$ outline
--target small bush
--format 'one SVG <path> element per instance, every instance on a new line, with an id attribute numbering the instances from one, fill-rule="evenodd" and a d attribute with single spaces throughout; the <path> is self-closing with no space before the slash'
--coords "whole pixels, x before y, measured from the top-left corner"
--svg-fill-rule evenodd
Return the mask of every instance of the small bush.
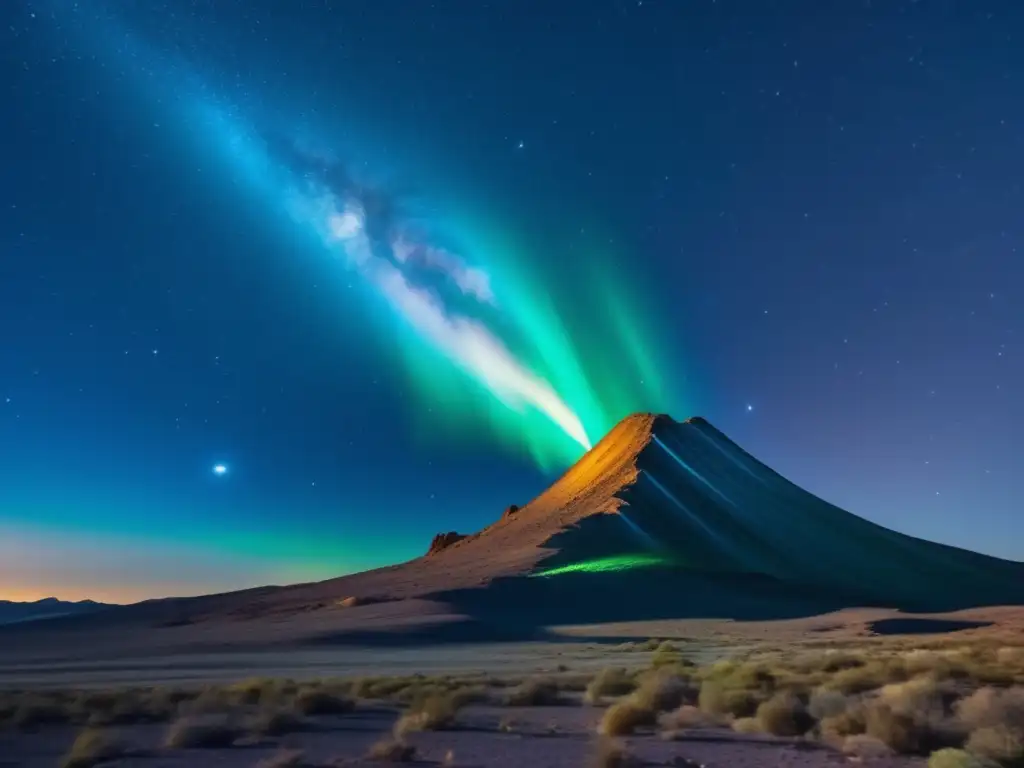
<path id="1" fill-rule="evenodd" d="M 846 736 L 841 743 L 842 752 L 848 756 L 863 759 L 877 759 L 891 756 L 895 753 L 889 746 L 876 738 L 865 734 Z"/>
<path id="2" fill-rule="evenodd" d="M 999 768 L 998 764 L 984 758 L 978 757 L 960 749 L 945 748 L 931 754 L 927 764 L 927 768 Z"/>
<path id="3" fill-rule="evenodd" d="M 590 704 L 599 704 L 605 697 L 626 695 L 636 689 L 636 681 L 622 668 L 607 668 L 600 671 L 591 681 L 587 687 L 584 696 L 584 701 Z"/>
<path id="4" fill-rule="evenodd" d="M 722 683 L 711 680 L 707 680 L 702 683 L 698 698 L 698 705 L 703 711 L 716 715 L 728 715 L 739 718 L 753 716 L 760 702 L 755 694 L 747 690 L 726 688 Z"/>
<path id="5" fill-rule="evenodd" d="M 294 706 L 299 713 L 309 716 L 346 714 L 352 711 L 355 707 L 354 701 L 322 689 L 306 689 L 299 691 L 294 700 Z"/>
<path id="6" fill-rule="evenodd" d="M 542 679 L 526 680 L 506 694 L 506 704 L 513 706 L 551 706 L 563 703 L 557 685 L 554 681 Z"/>
<path id="7" fill-rule="evenodd" d="M 13 722 L 16 727 L 23 730 L 29 730 L 44 725 L 63 724 L 72 721 L 72 708 L 68 703 L 57 698 L 39 697 L 37 698 L 30 698 L 20 703 L 15 710 L 12 717 Z"/>
<path id="8" fill-rule="evenodd" d="M 992 760 L 1007 766 L 1024 766 L 1024 738 L 1020 729 L 1024 729 L 1024 721 L 1018 721 L 1016 729 L 1005 724 L 981 728 L 971 733 L 965 747 L 972 754 Z"/>
<path id="9" fill-rule="evenodd" d="M 598 728 L 599 733 L 608 736 L 622 736 L 630 734 L 640 727 L 656 726 L 657 722 L 657 714 L 654 710 L 635 701 L 632 697 L 612 705 L 605 713 L 600 722 Z"/>
<path id="10" fill-rule="evenodd" d="M 773 735 L 791 737 L 800 736 L 807 732 L 814 724 L 814 720 L 809 715 L 803 702 L 791 693 L 779 693 L 761 704 L 756 711 L 756 720 L 762 730 Z"/>
<path id="11" fill-rule="evenodd" d="M 955 709 L 957 720 L 969 730 L 994 727 L 1006 724 L 1024 724 L 1024 688 L 1018 687 L 1006 689 L 999 689 L 991 687 L 983 687 L 957 703 Z"/>
<path id="12" fill-rule="evenodd" d="M 455 696 L 438 694 L 429 696 L 413 705 L 399 720 L 396 726 L 396 734 L 403 734 L 416 731 L 451 729 L 456 723 L 457 715 L 461 705 L 459 700 Z"/>
<path id="13" fill-rule="evenodd" d="M 732 722 L 732 729 L 739 733 L 750 734 L 762 732 L 761 726 L 755 717 L 746 717 L 737 719 Z"/>
<path id="14" fill-rule="evenodd" d="M 258 713 L 250 720 L 248 729 L 251 733 L 263 736 L 280 736 L 312 729 L 312 723 L 295 711 L 288 709 L 270 709 Z"/>
<path id="15" fill-rule="evenodd" d="M 229 747 L 242 735 L 242 731 L 225 716 L 187 716 L 172 723 L 165 738 L 164 746 L 171 749 L 213 749 Z"/>
<path id="16" fill-rule="evenodd" d="M 61 764 L 63 768 L 92 768 L 100 763 L 118 758 L 126 754 L 126 749 L 120 741 L 106 731 L 89 728 L 79 733 Z"/>
<path id="17" fill-rule="evenodd" d="M 898 753 L 909 754 L 926 754 L 950 745 L 951 737 L 943 732 L 941 725 L 927 718 L 925 713 L 918 714 L 896 710 L 889 704 L 882 701 L 874 701 L 866 708 L 865 729 L 867 734 L 880 740 Z"/>
<path id="18" fill-rule="evenodd" d="M 645 676 L 641 679 L 638 687 L 631 695 L 632 700 L 658 713 L 673 710 L 685 703 L 695 703 L 698 694 L 691 686 L 689 681 L 665 670 L 658 670 L 653 673 Z"/>
<path id="19" fill-rule="evenodd" d="M 841 715 L 847 711 L 850 701 L 847 696 L 837 691 L 819 688 L 813 692 L 810 698 L 807 709 L 810 716 L 819 721 L 824 719 Z"/>
<path id="20" fill-rule="evenodd" d="M 720 723 L 717 719 L 692 705 L 683 705 L 675 711 L 665 714 L 661 721 L 662 727 L 670 731 L 712 727 Z"/>

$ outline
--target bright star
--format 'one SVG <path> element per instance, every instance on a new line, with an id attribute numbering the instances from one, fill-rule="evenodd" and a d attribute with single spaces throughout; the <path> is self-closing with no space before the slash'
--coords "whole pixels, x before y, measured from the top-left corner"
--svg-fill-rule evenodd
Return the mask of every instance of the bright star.
<path id="1" fill-rule="evenodd" d="M 525 145 L 526 144 L 522 141 L 519 141 L 517 145 L 518 150 L 519 149 L 523 149 Z"/>
<path id="2" fill-rule="evenodd" d="M 753 410 L 753 406 L 750 404 L 749 403 L 746 407 L 746 409 L 749 413 L 750 412 Z"/>
<path id="3" fill-rule="evenodd" d="M 215 475 L 221 476 L 227 473 L 227 466 L 222 464 L 218 464 L 213 467 L 213 471 Z"/>

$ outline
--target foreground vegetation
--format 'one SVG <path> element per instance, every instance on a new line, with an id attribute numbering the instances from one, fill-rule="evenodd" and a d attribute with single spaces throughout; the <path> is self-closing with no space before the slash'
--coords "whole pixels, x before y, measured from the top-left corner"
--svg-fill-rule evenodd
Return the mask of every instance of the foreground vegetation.
<path id="1" fill-rule="evenodd" d="M 131 752 L 116 736 L 117 727 L 140 723 L 166 723 L 163 749 L 220 748 L 319 727 L 364 705 L 385 703 L 399 710 L 392 735 L 372 748 L 370 758 L 398 762 L 413 760 L 416 751 L 407 738 L 415 731 L 459 728 L 462 709 L 478 703 L 512 707 L 545 706 L 583 706 L 600 708 L 600 764 L 631 765 L 617 737 L 639 733 L 656 733 L 665 739 L 683 739 L 693 729 L 728 728 L 741 733 L 759 733 L 816 743 L 862 758 L 895 754 L 930 755 L 931 768 L 1024 768 L 1024 647 L 1001 642 L 948 640 L 928 646 L 888 643 L 866 644 L 837 650 L 815 649 L 756 654 L 699 667 L 686 660 L 685 651 L 670 643 L 653 643 L 640 649 L 651 653 L 642 666 L 605 669 L 592 676 L 565 671 L 530 680 L 501 680 L 478 677 L 390 677 L 304 682 L 258 679 L 200 689 L 138 688 L 103 691 L 12 691 L 0 694 L 0 727 L 33 730 L 56 724 L 73 725 L 82 729 L 65 760 L 66 768 L 86 768 Z M 303 765 L 300 753 L 282 754 L 279 765 Z M 505 717 L 498 729 L 513 730 L 515 722 Z"/>

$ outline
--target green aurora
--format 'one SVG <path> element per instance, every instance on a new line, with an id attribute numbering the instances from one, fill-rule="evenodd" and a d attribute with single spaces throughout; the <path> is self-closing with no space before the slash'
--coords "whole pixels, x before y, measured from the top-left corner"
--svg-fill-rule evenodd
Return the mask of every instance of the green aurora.
<path id="1" fill-rule="evenodd" d="M 588 257 L 577 262 L 587 265 L 568 277 L 550 266 L 559 247 L 551 243 L 537 245 L 514 238 L 480 216 L 470 223 L 460 222 L 459 230 L 465 250 L 489 272 L 498 307 L 483 318 L 520 361 L 551 385 L 581 421 L 593 444 L 625 416 L 638 411 L 679 411 L 669 398 L 655 323 L 645 315 L 641 287 L 612 266 L 622 261 L 595 237 L 583 247 Z M 443 434 L 457 442 L 480 445 L 482 428 L 508 450 L 528 455 L 545 474 L 560 471 L 579 459 L 584 449 L 541 413 L 532 409 L 518 410 L 504 404 L 482 384 L 446 362 L 440 354 L 409 333 L 397 334 L 400 357 L 415 394 L 410 416 L 420 436 Z"/>

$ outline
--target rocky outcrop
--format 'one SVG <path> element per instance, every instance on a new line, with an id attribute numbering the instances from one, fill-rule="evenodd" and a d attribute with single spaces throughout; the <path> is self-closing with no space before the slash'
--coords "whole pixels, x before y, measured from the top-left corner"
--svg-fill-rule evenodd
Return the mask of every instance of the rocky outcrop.
<path id="1" fill-rule="evenodd" d="M 509 505 L 503 513 L 501 520 L 512 516 L 517 513 L 520 509 L 518 505 L 513 504 Z"/>
<path id="2" fill-rule="evenodd" d="M 429 547 L 427 554 L 428 556 L 441 551 L 466 538 L 466 536 L 453 531 L 445 533 L 440 533 L 434 536 Z"/>

